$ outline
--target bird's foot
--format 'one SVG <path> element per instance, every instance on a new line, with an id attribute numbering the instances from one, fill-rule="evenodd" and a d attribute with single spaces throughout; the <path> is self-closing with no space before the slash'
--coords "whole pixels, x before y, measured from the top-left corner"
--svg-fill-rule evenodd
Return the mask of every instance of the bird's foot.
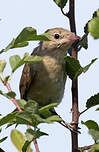
<path id="1" fill-rule="evenodd" d="M 82 133 L 78 130 L 82 128 L 78 127 L 78 123 L 73 122 L 69 123 L 68 123 L 64 121 L 61 122 L 61 123 L 64 127 L 68 128 L 71 132 L 78 133 Z M 77 127 L 74 126 L 77 125 Z"/>

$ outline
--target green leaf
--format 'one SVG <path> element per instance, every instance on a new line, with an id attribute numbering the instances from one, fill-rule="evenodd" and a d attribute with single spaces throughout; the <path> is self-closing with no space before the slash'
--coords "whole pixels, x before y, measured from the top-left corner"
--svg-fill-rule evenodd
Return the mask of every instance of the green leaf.
<path id="1" fill-rule="evenodd" d="M 4 60 L 0 60 L 0 73 L 3 73 L 4 70 L 6 65 L 6 61 Z"/>
<path id="2" fill-rule="evenodd" d="M 1 143 L 7 139 L 8 137 L 7 136 L 5 137 L 1 139 L 0 138 L 0 143 Z"/>
<path id="3" fill-rule="evenodd" d="M 23 134 L 19 131 L 15 129 L 11 131 L 11 140 L 14 145 L 19 151 L 20 152 L 22 152 L 22 148 L 25 142 L 25 138 Z"/>
<path id="4" fill-rule="evenodd" d="M 10 49 L 14 47 L 14 45 L 15 39 L 13 39 L 9 45 L 4 49 L 3 48 L 0 52 L 0 54 L 4 52 L 6 52 Z"/>
<path id="5" fill-rule="evenodd" d="M 19 100 L 17 100 L 17 102 L 22 109 L 24 109 L 24 107 L 27 102 L 28 101 L 26 101 L 23 99 Z"/>
<path id="6" fill-rule="evenodd" d="M 87 22 L 84 28 L 84 31 L 87 35 L 90 31 L 89 30 L 89 25 L 91 21 L 95 18 L 99 17 L 99 9 L 93 13 L 92 19 Z M 92 29 L 91 28 L 91 30 L 92 30 Z"/>
<path id="7" fill-rule="evenodd" d="M 58 106 L 60 104 L 58 103 L 51 103 L 51 104 L 44 106 L 39 109 L 39 113 L 41 114 L 45 111 Z"/>
<path id="8" fill-rule="evenodd" d="M 93 19 L 95 17 L 99 17 L 99 9 L 93 13 Z"/>
<path id="9" fill-rule="evenodd" d="M 94 121 L 93 120 L 89 120 L 85 122 L 82 121 L 81 123 L 85 125 L 89 130 L 89 133 L 92 137 L 94 141 L 98 142 L 99 140 L 99 128 L 98 124 Z"/>
<path id="10" fill-rule="evenodd" d="M 30 125 L 34 127 L 38 127 L 36 126 L 40 123 L 45 123 L 45 120 L 40 117 L 40 116 L 36 114 L 32 114 L 28 112 L 24 111 L 22 112 L 20 112 L 16 117 L 16 122 L 19 124 L 25 124 Z"/>
<path id="11" fill-rule="evenodd" d="M 48 110 L 52 108 L 53 108 L 57 106 L 58 106 L 59 103 L 54 103 L 47 105 L 40 108 L 39 110 L 39 114 L 45 118 L 47 118 L 52 115 L 53 115 L 51 111 Z"/>
<path id="12" fill-rule="evenodd" d="M 90 152 L 99 152 L 99 144 L 96 144 L 92 146 Z"/>
<path id="13" fill-rule="evenodd" d="M 34 139 L 40 138 L 41 136 L 48 135 L 47 133 L 43 132 L 42 133 L 39 129 L 35 130 L 34 130 L 30 128 L 28 130 L 27 128 L 26 135 L 28 141 L 32 141 Z"/>
<path id="14" fill-rule="evenodd" d="M 96 122 L 92 120 L 89 120 L 85 122 L 82 121 L 81 123 L 85 125 L 89 130 L 92 129 L 99 131 L 99 127 L 97 123 Z"/>
<path id="15" fill-rule="evenodd" d="M 98 142 L 99 140 L 99 127 L 98 130 L 91 129 L 90 128 L 89 133 L 92 137 L 94 141 Z"/>
<path id="16" fill-rule="evenodd" d="M 90 67 L 97 59 L 98 58 L 93 59 L 91 62 L 92 63 L 90 63 L 84 67 L 81 67 L 80 63 L 79 62 L 79 61 L 74 58 L 70 56 L 69 56 L 65 57 L 65 59 L 66 67 L 65 65 L 66 69 L 66 72 L 68 76 L 72 79 L 76 78 L 78 76 L 83 72 L 85 72 L 83 73 L 87 72 Z"/>
<path id="17" fill-rule="evenodd" d="M 15 40 L 15 44 L 21 43 L 25 41 L 28 41 L 33 40 L 33 36 L 37 35 L 36 31 L 37 30 L 31 27 L 26 27 L 26 29 L 25 27 L 17 37 Z"/>
<path id="18" fill-rule="evenodd" d="M 5 94 L 11 98 L 15 98 L 16 94 L 15 92 L 11 91 Z"/>
<path id="19" fill-rule="evenodd" d="M 10 65 L 12 69 L 12 72 L 14 72 L 17 68 L 23 64 L 22 60 L 21 60 L 20 56 L 16 55 L 12 56 L 11 56 L 9 60 L 10 61 Z"/>
<path id="20" fill-rule="evenodd" d="M 84 73 L 88 71 L 90 67 L 97 59 L 97 58 L 94 59 L 90 62 L 92 63 L 90 63 L 84 67 L 83 66 L 83 71 Z"/>
<path id="21" fill-rule="evenodd" d="M 0 89 L 0 94 L 3 95 L 2 89 L 1 91 Z"/>
<path id="22" fill-rule="evenodd" d="M 22 152 L 32 152 L 32 148 L 31 150 L 30 145 L 32 141 L 28 142 L 30 141 L 25 141 L 25 142 L 22 148 Z"/>
<path id="23" fill-rule="evenodd" d="M 95 95 L 90 97 L 87 101 L 86 104 L 86 106 L 88 109 L 94 106 L 99 105 L 99 93 Z"/>
<path id="24" fill-rule="evenodd" d="M 16 117 L 16 115 L 19 113 L 17 112 L 13 112 L 9 114 L 0 119 L 0 126 L 1 126 L 14 121 Z"/>
<path id="25" fill-rule="evenodd" d="M 42 35 L 37 35 L 36 29 L 35 29 L 31 27 L 25 27 L 17 37 L 15 40 L 15 45 L 21 44 L 28 41 L 37 40 L 42 40 L 40 41 L 46 40 L 44 41 L 48 40 L 47 41 L 49 40 L 47 33 L 41 34 Z"/>
<path id="26" fill-rule="evenodd" d="M 79 152 L 85 152 L 85 151 L 78 147 Z"/>
<path id="27" fill-rule="evenodd" d="M 99 111 L 99 108 L 97 108 L 96 111 Z"/>
<path id="28" fill-rule="evenodd" d="M 61 117 L 57 115 L 52 115 L 54 116 L 51 116 L 45 119 L 45 122 L 48 123 L 58 122 L 62 121 L 62 118 Z"/>
<path id="29" fill-rule="evenodd" d="M 81 41 L 80 41 L 79 45 L 86 49 L 88 48 L 88 37 L 86 37 Z"/>
<path id="30" fill-rule="evenodd" d="M 11 56 L 10 59 L 9 59 L 12 70 L 12 72 L 15 72 L 15 70 L 24 64 L 29 63 L 39 62 L 42 61 L 42 57 L 38 56 L 32 56 L 27 53 L 25 53 L 23 58 L 21 60 L 20 56 L 16 55 Z"/>
<path id="31" fill-rule="evenodd" d="M 83 71 L 83 69 L 80 64 L 79 61 L 72 57 L 68 56 L 66 57 L 65 58 L 66 67 L 65 65 L 66 68 L 66 72 L 68 76 L 72 79 L 73 79 L 80 75 Z"/>
<path id="32" fill-rule="evenodd" d="M 15 45 L 11 48 L 17 48 L 29 46 L 27 45 L 30 43 L 26 42 L 21 42 L 23 43 L 13 44 Z"/>
<path id="33" fill-rule="evenodd" d="M 25 111 L 18 113 L 17 117 L 16 115 L 16 120 L 17 124 L 23 124 L 32 125 L 32 120 L 31 115 L 27 112 L 23 112 Z"/>
<path id="34" fill-rule="evenodd" d="M 12 122 L 7 124 L 6 128 L 11 127 L 11 126 L 16 124 L 16 118 L 15 121 Z"/>
<path id="35" fill-rule="evenodd" d="M 27 112 L 35 114 L 38 113 L 38 103 L 33 100 L 28 100 L 28 101 L 24 106 L 24 111 L 28 111 Z"/>
<path id="36" fill-rule="evenodd" d="M 3 48 L 0 52 L 1 55 L 1 53 L 6 52 L 10 49 L 16 48 L 23 47 L 27 46 L 29 44 L 28 41 L 33 41 L 37 40 L 44 41 L 49 41 L 50 39 L 49 40 L 49 35 L 50 34 L 46 33 L 39 35 L 37 35 L 36 29 L 35 29 L 31 27 L 25 27 L 16 38 L 12 40 L 10 44 L 4 49 Z"/>
<path id="37" fill-rule="evenodd" d="M 94 17 L 88 24 L 88 30 L 92 36 L 96 39 L 99 38 L 99 17 Z"/>
<path id="38" fill-rule="evenodd" d="M 0 89 L 0 94 L 9 99 L 14 98 L 15 98 L 16 94 L 16 93 L 12 91 L 5 93 L 3 93 Z"/>
<path id="39" fill-rule="evenodd" d="M 40 35 L 37 35 L 35 38 L 35 40 L 44 41 L 50 41 L 49 32 L 47 32 Z"/>
<path id="40" fill-rule="evenodd" d="M 60 8 L 64 8 L 65 7 L 68 0 L 53 0 Z"/>
<path id="41" fill-rule="evenodd" d="M 24 63 L 30 63 L 41 62 L 42 61 L 42 57 L 38 56 L 31 56 L 29 55 L 23 59 Z"/>
<path id="42" fill-rule="evenodd" d="M 5 81 L 8 82 L 11 77 L 11 75 L 9 75 L 5 77 Z"/>

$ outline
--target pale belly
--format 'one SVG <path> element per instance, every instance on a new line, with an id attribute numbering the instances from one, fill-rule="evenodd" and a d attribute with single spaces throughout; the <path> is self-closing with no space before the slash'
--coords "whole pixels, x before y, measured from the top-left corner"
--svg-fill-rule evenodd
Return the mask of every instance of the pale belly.
<path id="1" fill-rule="evenodd" d="M 56 61 L 53 59 L 49 59 L 54 61 L 46 62 L 46 58 L 45 60 L 44 58 L 43 63 L 33 65 L 35 70 L 36 70 L 36 75 L 27 93 L 27 97 L 28 99 L 32 99 L 38 102 L 40 106 L 42 106 L 47 105 L 47 104 L 56 102 L 60 103 L 62 99 L 64 93 L 65 83 L 66 78 L 65 77 L 64 70 L 62 65 L 56 64 Z"/>

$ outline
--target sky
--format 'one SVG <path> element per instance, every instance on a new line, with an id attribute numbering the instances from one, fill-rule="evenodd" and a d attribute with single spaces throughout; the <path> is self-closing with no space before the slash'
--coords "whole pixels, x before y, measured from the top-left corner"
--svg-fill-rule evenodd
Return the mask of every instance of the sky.
<path id="1" fill-rule="evenodd" d="M 19 34 L 24 27 L 31 26 L 37 29 L 37 33 L 40 34 L 50 28 L 57 27 L 61 27 L 69 29 L 69 23 L 67 17 L 63 16 L 60 10 L 55 3 L 51 0 L 41 0 L 43 1 L 38 0 L 34 1 L 34 0 L 5 0 L 0 0 L 0 19 L 1 17 L 0 26 L 0 50 L 6 47 L 11 41 L 14 38 Z M 41 137 L 38 141 L 40 152 L 56 152 L 54 151 L 61 152 L 59 151 L 66 152 L 71 152 L 71 135 L 70 131 L 65 128 L 57 123 L 52 124 L 42 124 L 39 126 L 43 132 L 44 131 L 50 135 Z M 99 86 L 98 82 L 99 76 L 98 70 L 99 64 L 99 59 L 91 66 L 88 72 L 79 76 L 78 84 L 79 88 L 79 110 L 82 111 L 85 109 L 85 104 L 88 98 L 93 95 L 99 92 Z M 84 33 L 84 27 L 88 20 L 91 19 L 92 13 L 99 8 L 99 1 L 95 0 L 94 1 L 86 0 L 80 1 L 82 0 L 76 0 L 76 19 L 77 35 L 82 36 Z M 95 111 L 96 107 L 93 107 L 85 113 L 81 115 L 79 122 L 79 126 L 81 127 L 81 133 L 83 133 L 79 135 L 79 146 L 85 146 L 83 145 L 93 144 L 93 139 L 89 136 L 87 128 L 83 125 L 81 125 L 81 120 L 86 121 L 92 119 L 99 123 L 99 113 Z M 61 103 L 56 109 L 57 112 L 65 121 L 70 122 L 71 120 L 71 103 L 72 99 L 71 92 L 71 81 L 68 77 L 66 84 L 65 92 L 64 97 Z M 78 57 L 82 66 L 87 65 L 91 60 L 95 58 L 99 58 L 99 44 L 99 40 L 95 40 L 89 35 L 88 39 L 89 43 L 89 46 L 87 50 L 83 49 L 80 51 Z M 0 55 L 0 59 L 4 59 L 8 62 L 4 74 L 7 75 L 11 73 L 11 69 L 9 65 L 9 56 L 17 54 L 23 56 L 25 52 L 31 53 L 38 44 L 38 42 L 30 42 L 29 47 L 19 48 L 11 50 L 7 53 Z M 18 152 L 13 145 L 10 140 L 10 134 L 12 127 L 9 129 L 3 129 L 2 133 L 0 138 L 1 138 L 7 135 L 9 136 L 7 140 L 0 145 L 6 152 L 13 152 L 11 151 Z M 8 100 L 1 96 L 0 97 L 0 112 L 3 116 L 9 113 L 14 110 L 15 106 Z M 11 86 L 12 90 L 16 92 L 18 98 L 20 98 L 19 89 L 19 82 L 23 66 L 15 72 L 15 73 L 11 81 Z M 27 127 L 24 126 L 20 125 L 17 129 L 24 133 Z M 6 88 L 0 83 L 0 89 L 6 92 Z M 63 11 L 68 11 L 68 6 Z"/>

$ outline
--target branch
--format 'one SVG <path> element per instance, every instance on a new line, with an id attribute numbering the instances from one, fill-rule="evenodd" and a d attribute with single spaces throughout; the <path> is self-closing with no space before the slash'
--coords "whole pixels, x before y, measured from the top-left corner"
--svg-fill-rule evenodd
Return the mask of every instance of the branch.
<path id="1" fill-rule="evenodd" d="M 97 144 L 93 144 L 91 145 L 82 147 L 79 147 L 80 150 L 85 150 L 92 149 L 90 148 L 95 145 Z"/>
<path id="2" fill-rule="evenodd" d="M 72 81 L 72 122 L 76 123 L 74 125 L 74 129 L 77 130 L 78 126 L 79 113 L 78 106 L 78 80 L 77 78 L 73 80 Z M 61 11 L 63 14 L 64 15 L 67 17 L 68 17 L 70 25 L 71 32 L 74 32 L 76 35 L 76 31 L 75 16 L 75 0 L 69 0 L 69 12 L 65 14 L 61 8 Z M 71 132 L 72 140 L 72 152 L 78 152 L 78 135 L 77 133 Z M 72 58 L 73 56 L 76 60 L 78 55 L 77 52 L 77 45 L 75 41 L 75 44 L 72 49 Z"/>
<path id="3" fill-rule="evenodd" d="M 88 110 L 90 108 L 86 108 L 86 109 L 79 113 L 79 116 Z"/>
<path id="4" fill-rule="evenodd" d="M 60 8 L 63 15 L 66 16 L 66 15 L 63 10 L 63 8 Z"/>
<path id="5" fill-rule="evenodd" d="M 38 147 L 37 140 L 35 139 L 33 139 L 34 147 L 35 145 L 36 152 L 40 152 Z M 31 128 L 29 124 L 27 127 L 30 128 Z"/>
<path id="6" fill-rule="evenodd" d="M 68 13 L 64 13 L 63 8 L 60 8 L 63 15 L 69 18 L 69 11 Z"/>
<path id="7" fill-rule="evenodd" d="M 85 33 L 82 37 L 80 41 L 84 40 L 88 35 L 88 33 Z"/>
<path id="8" fill-rule="evenodd" d="M 15 105 L 20 113 L 21 111 L 22 113 L 22 109 L 21 108 L 17 102 L 15 98 L 11 98 L 11 100 Z M 8 92 L 11 92 L 12 91 L 9 83 L 6 81 L 2 79 L 1 80 L 4 85 L 5 85 L 8 90 Z M 39 151 L 38 145 L 36 139 L 33 139 L 34 147 L 35 145 L 36 152 L 40 152 Z M 29 128 L 30 128 L 29 124 L 28 127 Z"/>
<path id="9" fill-rule="evenodd" d="M 22 111 L 21 107 L 20 107 L 15 98 L 11 98 L 11 101 L 14 103 L 20 113 Z M 12 91 L 10 85 L 7 81 L 1 79 L 3 84 L 5 85 L 8 90 L 8 92 L 11 92 Z"/>
<path id="10" fill-rule="evenodd" d="M 72 120 L 75 124 L 74 127 L 76 131 L 78 128 L 79 111 L 78 108 L 78 80 L 77 78 L 73 80 L 72 81 Z M 76 31 L 75 16 L 75 0 L 69 0 L 69 11 L 68 13 L 70 25 L 71 32 L 74 32 L 76 35 Z M 72 140 L 72 152 L 77 152 L 78 150 L 78 135 L 77 133 L 71 132 Z M 72 58 L 73 56 L 76 60 L 78 55 L 77 52 L 77 43 L 72 49 Z"/>

